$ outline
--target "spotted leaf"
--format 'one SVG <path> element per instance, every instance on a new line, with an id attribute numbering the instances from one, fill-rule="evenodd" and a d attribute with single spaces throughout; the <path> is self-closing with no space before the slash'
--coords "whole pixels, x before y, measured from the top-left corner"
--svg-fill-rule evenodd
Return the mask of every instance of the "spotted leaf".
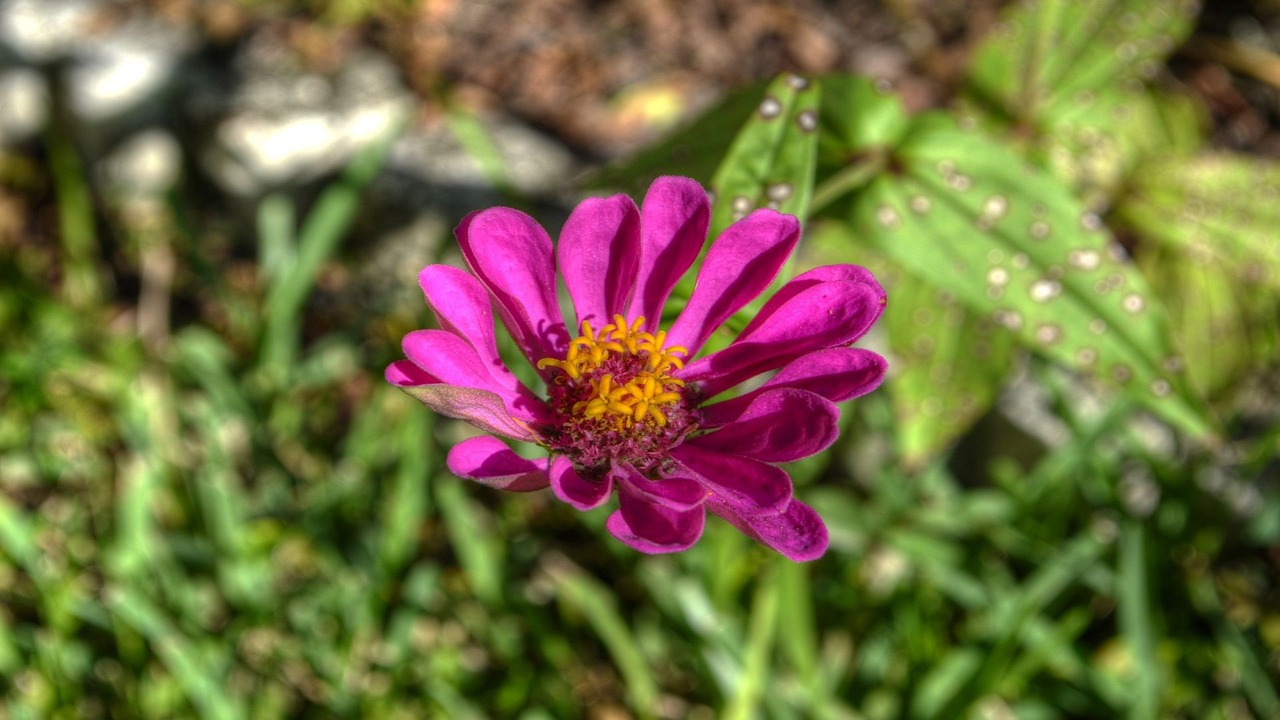
<path id="1" fill-rule="evenodd" d="M 766 207 L 806 220 L 813 191 L 818 136 L 820 88 L 814 80 L 787 73 L 770 82 L 750 119 L 741 128 L 715 174 L 711 187 L 715 199 L 712 208 L 710 236 L 715 238 L 727 227 L 757 208 Z M 725 322 L 726 331 L 711 337 L 705 349 L 709 352 L 724 346 L 734 333 L 742 329 L 772 292 L 766 289 L 758 298 Z M 694 273 L 690 273 L 676 288 L 667 309 L 676 311 L 692 291 Z M 772 288 L 776 289 L 788 278 L 785 271 L 776 278 Z"/>
<path id="2" fill-rule="evenodd" d="M 1008 370 L 1015 337 L 984 314 L 975 313 L 959 303 L 951 293 L 899 270 L 882 273 L 885 285 L 892 288 L 892 302 L 888 304 L 885 315 L 896 373 L 890 386 L 898 427 L 898 442 L 901 455 L 909 466 L 918 466 L 969 429 L 978 418 L 989 409 Z"/>
<path id="3" fill-rule="evenodd" d="M 821 175 L 833 174 L 854 163 L 870 152 L 896 145 L 909 127 L 909 117 L 899 97 L 891 92 L 887 86 L 865 77 L 842 74 L 822 76 L 822 89 L 818 159 Z"/>
<path id="4" fill-rule="evenodd" d="M 1178 135 L 1198 137 L 1199 116 L 1188 98 L 1152 90 L 1144 82 L 1156 76 L 1170 53 L 1184 40 L 1191 28 L 1199 4 L 1182 0 L 1051 0 L 1043 1 L 1014 4 L 979 49 L 963 95 L 962 113 L 991 127 L 1009 131 L 1010 141 L 1031 159 L 1070 184 L 1090 207 L 1102 207 L 1141 157 L 1152 150 L 1167 154 L 1172 147 L 1149 148 L 1147 139 L 1161 133 L 1160 123 L 1179 124 Z"/>
<path id="5" fill-rule="evenodd" d="M 848 211 L 857 231 L 908 271 L 953 296 L 980 317 L 987 317 L 1014 332 L 1024 343 L 1066 365 L 1122 387 L 1170 421 L 1196 434 L 1209 434 L 1212 429 L 1197 399 L 1176 371 L 1181 363 L 1173 357 L 1166 319 L 1141 275 L 1134 269 L 1097 216 L 1087 212 L 1065 187 L 982 133 L 961 131 L 947 115 L 920 116 L 893 155 L 894 173 L 884 173 L 852 198 Z"/>
<path id="6" fill-rule="evenodd" d="M 1274 322 L 1280 284 L 1280 163 L 1217 152 L 1190 158 L 1162 158 L 1146 164 L 1132 178 L 1129 191 L 1117 203 L 1115 218 L 1142 240 L 1141 268 L 1169 307 L 1192 381 L 1209 396 L 1219 396 L 1249 368 L 1259 366 L 1274 355 L 1276 342 Z"/>
<path id="7" fill-rule="evenodd" d="M 713 178 L 711 188 L 715 195 L 710 230 L 713 237 L 757 207 L 769 207 L 805 220 L 812 194 L 818 134 L 818 116 L 820 92 L 817 82 L 794 74 L 784 74 L 770 83 L 751 117 L 738 133 Z"/>
<path id="8" fill-rule="evenodd" d="M 1191 31 L 1200 3 L 1190 0 L 1024 0 L 1011 7 L 984 43 L 977 49 L 969 78 L 969 94 L 1026 128 L 1042 128 L 1045 121 L 1090 101 L 1099 89 L 1111 87 L 1134 89 L 1136 84 L 1154 77 L 1167 57 Z"/>
<path id="9" fill-rule="evenodd" d="M 1275 292 L 1260 292 L 1256 285 L 1241 281 L 1221 265 L 1221 259 L 1213 255 L 1201 256 L 1179 252 L 1172 248 L 1158 248 L 1139 257 L 1139 264 L 1155 292 L 1168 309 L 1175 333 L 1183 351 L 1188 376 L 1195 387 L 1211 399 L 1230 403 L 1232 389 L 1241 387 L 1238 383 L 1251 370 L 1275 361 L 1279 338 L 1275 324 L 1277 305 Z"/>
<path id="10" fill-rule="evenodd" d="M 1130 181 L 1130 191 L 1119 200 L 1115 214 L 1123 224 L 1143 238 L 1152 240 L 1201 264 L 1214 266 L 1242 283 L 1280 291 L 1280 162 L 1223 153 L 1210 153 L 1191 158 L 1161 158 L 1142 166 Z"/>
<path id="11" fill-rule="evenodd" d="M 1068 184 L 1090 209 L 1107 208 L 1115 196 L 1127 185 L 1135 170 L 1151 157 L 1168 157 L 1175 154 L 1190 154 L 1201 142 L 1202 108 L 1190 97 L 1145 89 L 1131 93 L 1108 89 L 1099 92 L 1094 100 L 1076 107 L 1064 108 L 1053 118 L 1044 135 L 1030 137 L 1030 143 L 1023 148 L 1028 158 Z"/>

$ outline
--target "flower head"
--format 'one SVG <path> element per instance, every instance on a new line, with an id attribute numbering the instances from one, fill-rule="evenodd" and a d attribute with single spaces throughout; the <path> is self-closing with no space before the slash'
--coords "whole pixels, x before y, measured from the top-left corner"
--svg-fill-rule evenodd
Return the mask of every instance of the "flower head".
<path id="1" fill-rule="evenodd" d="M 884 379 L 885 361 L 872 351 L 850 347 L 882 314 L 886 294 L 868 271 L 855 265 L 825 266 L 803 273 L 781 287 L 725 349 L 698 356 L 710 335 L 772 283 L 800 237 L 798 220 L 768 209 L 757 210 L 726 229 L 710 246 L 686 306 L 668 329 L 658 328 L 670 293 L 706 243 L 709 197 L 694 180 L 665 176 L 653 182 L 640 209 L 625 195 L 588 199 L 573 210 L 556 245 L 534 219 L 509 208 L 494 208 L 471 214 L 456 229 L 469 272 L 443 265 L 424 267 L 419 282 L 441 329 L 414 331 L 404 338 L 405 359 L 389 365 L 385 377 L 439 413 L 467 421 L 492 435 L 471 438 L 451 448 L 446 462 L 455 475 L 508 491 L 532 491 L 550 486 L 559 499 L 583 511 L 604 504 L 617 491 L 619 505 L 606 524 L 617 539 L 645 553 L 684 551 L 700 538 L 707 509 L 794 561 L 812 560 L 826 551 L 827 529 L 813 509 L 793 498 L 791 478 L 778 466 L 827 449 L 839 433 L 836 403 L 871 391 Z M 492 311 L 494 307 L 516 343 L 547 384 L 542 398 L 515 377 L 498 355 Z M 494 435 L 540 444 L 549 455 L 540 461 L 522 458 Z M 557 301 L 557 272 L 568 289 L 575 315 L 571 333 Z M 763 384 L 735 396 L 722 395 L 745 381 L 774 372 Z"/>

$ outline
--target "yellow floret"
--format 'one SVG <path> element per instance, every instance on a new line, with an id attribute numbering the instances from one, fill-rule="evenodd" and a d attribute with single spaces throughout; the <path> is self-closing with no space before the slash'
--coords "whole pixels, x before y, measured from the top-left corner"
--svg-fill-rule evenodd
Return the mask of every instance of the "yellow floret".
<path id="1" fill-rule="evenodd" d="M 629 323 L 620 315 L 614 315 L 612 324 L 605 325 L 597 332 L 587 320 L 582 323 L 580 336 L 570 341 L 565 359 L 543 358 L 537 362 L 538 369 L 557 368 L 564 374 L 555 378 L 555 382 L 581 385 L 585 381 L 591 389 L 592 397 L 573 405 L 572 411 L 588 418 L 611 417 L 625 428 L 634 423 L 651 421 L 664 427 L 669 420 L 661 407 L 678 403 L 684 382 L 670 375 L 671 370 L 683 368 L 682 355 L 687 355 L 687 350 L 679 346 L 665 347 L 666 332 L 649 333 L 643 330 L 645 321 L 642 316 Z M 644 358 L 644 369 L 629 382 L 619 385 L 610 373 L 596 378 L 591 377 L 609 358 L 634 356 Z"/>

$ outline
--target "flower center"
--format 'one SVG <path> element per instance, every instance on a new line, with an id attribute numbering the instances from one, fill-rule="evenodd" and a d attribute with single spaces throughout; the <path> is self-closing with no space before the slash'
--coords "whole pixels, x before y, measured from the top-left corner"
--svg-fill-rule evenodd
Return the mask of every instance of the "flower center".
<path id="1" fill-rule="evenodd" d="M 604 472 L 612 460 L 625 460 L 643 471 L 655 467 L 667 450 L 693 429 L 692 411 L 683 393 L 684 382 L 670 374 L 683 366 L 684 347 L 665 347 L 666 332 L 650 333 L 641 329 L 645 318 L 637 318 L 629 324 L 621 315 L 614 315 L 613 322 L 596 332 L 588 320 L 581 324 L 581 335 L 570 342 L 565 359 L 545 358 L 538 361 L 538 369 L 553 367 L 559 370 L 549 387 L 549 399 L 559 421 L 558 426 L 545 433 L 550 449 L 564 453 L 583 471 Z"/>

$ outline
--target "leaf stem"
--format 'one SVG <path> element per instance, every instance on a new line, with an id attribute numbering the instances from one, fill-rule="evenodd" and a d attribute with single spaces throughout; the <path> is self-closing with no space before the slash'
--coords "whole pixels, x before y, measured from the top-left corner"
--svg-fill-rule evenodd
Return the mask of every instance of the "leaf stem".
<path id="1" fill-rule="evenodd" d="M 847 165 L 817 185 L 814 190 L 809 209 L 809 217 L 814 216 L 828 205 L 847 194 L 865 186 L 887 166 L 888 154 L 884 149 L 877 148 L 853 160 Z"/>

